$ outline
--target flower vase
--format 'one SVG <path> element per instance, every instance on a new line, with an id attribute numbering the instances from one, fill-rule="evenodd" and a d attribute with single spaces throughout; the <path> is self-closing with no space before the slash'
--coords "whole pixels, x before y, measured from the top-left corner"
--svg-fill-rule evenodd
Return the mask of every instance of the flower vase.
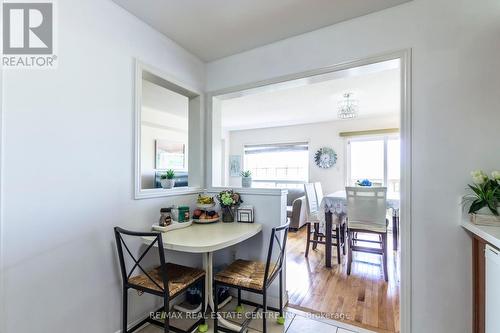
<path id="1" fill-rule="evenodd" d="M 222 206 L 222 222 L 229 223 L 234 222 L 235 214 L 235 208 L 233 207 L 224 206 L 223 208 Z"/>

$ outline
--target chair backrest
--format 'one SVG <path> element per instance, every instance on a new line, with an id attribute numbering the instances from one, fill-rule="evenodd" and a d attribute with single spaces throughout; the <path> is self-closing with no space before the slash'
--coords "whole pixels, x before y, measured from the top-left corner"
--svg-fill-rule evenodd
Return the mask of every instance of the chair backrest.
<path id="1" fill-rule="evenodd" d="M 123 283 L 125 287 L 129 284 L 129 280 L 137 267 L 138 269 L 161 290 L 167 295 L 169 294 L 168 285 L 168 278 L 165 266 L 165 257 L 162 239 L 162 234 L 158 232 L 136 232 L 123 229 L 119 227 L 115 227 L 114 230 L 122 277 Z M 161 273 L 163 281 L 163 287 L 158 284 L 141 264 L 141 263 L 145 258 L 148 253 L 152 250 L 155 244 L 157 244 L 161 270 Z M 130 241 L 134 238 L 140 238 L 142 237 L 152 237 L 152 242 L 147 247 L 142 254 L 137 257 L 135 257 L 129 247 L 130 243 L 125 241 L 125 238 Z M 129 257 L 133 260 L 134 264 L 130 270 L 127 269 L 123 249 L 124 247 Z"/>
<path id="2" fill-rule="evenodd" d="M 321 204 L 323 199 L 323 191 L 322 187 L 321 182 L 315 182 L 314 185 L 316 195 L 317 203 L 317 204 L 319 208 Z"/>
<path id="3" fill-rule="evenodd" d="M 387 187 L 346 187 L 347 211 L 348 223 L 353 222 L 386 226 L 387 194 Z"/>
<path id="4" fill-rule="evenodd" d="M 313 183 L 306 183 L 308 184 L 304 184 L 305 192 L 306 193 L 307 209 L 308 216 L 315 216 L 318 212 L 318 202 L 317 200 L 315 188 Z"/>
<path id="5" fill-rule="evenodd" d="M 281 271 L 285 257 L 286 244 L 289 228 L 289 223 L 278 227 L 273 227 L 271 234 L 265 270 L 264 279 L 264 283 L 267 285 L 273 281 L 276 275 Z M 278 254 L 277 259 L 274 266 L 271 271 L 271 263 L 275 241 L 278 246 Z M 280 238 L 279 232 L 282 233 Z"/>

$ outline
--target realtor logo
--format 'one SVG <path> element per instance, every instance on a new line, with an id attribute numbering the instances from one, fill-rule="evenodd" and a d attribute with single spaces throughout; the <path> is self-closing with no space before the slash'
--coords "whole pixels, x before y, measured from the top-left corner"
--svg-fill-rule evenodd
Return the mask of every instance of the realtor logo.
<path id="1" fill-rule="evenodd" d="M 52 2 L 21 3 L 19 2 L 8 2 L 3 4 L 3 52 L 2 65 L 5 67 L 32 67 L 39 68 L 54 67 L 54 63 L 57 58 L 54 54 L 54 7 Z"/>

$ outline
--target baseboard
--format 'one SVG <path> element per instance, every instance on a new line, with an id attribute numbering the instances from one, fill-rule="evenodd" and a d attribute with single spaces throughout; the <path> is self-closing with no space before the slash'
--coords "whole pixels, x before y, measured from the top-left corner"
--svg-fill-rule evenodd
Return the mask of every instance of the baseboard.
<path id="1" fill-rule="evenodd" d="M 150 311 L 138 319 L 132 322 L 127 325 L 127 330 L 131 329 L 133 327 L 143 320 L 144 320 L 145 317 L 149 316 Z M 117 331 L 113 333 L 123 333 L 123 331 L 124 330 L 120 329 Z M 141 328 L 141 329 L 149 325 L 149 323 L 145 323 Z"/>
<path id="2" fill-rule="evenodd" d="M 127 327 L 127 331 L 133 327 L 150 315 L 151 312 L 154 312 L 162 306 L 162 300 L 160 303 L 160 300 L 156 300 L 154 306 L 152 310 L 148 311 L 138 318 L 138 319 L 128 323 Z M 174 305 L 181 303 L 185 298 L 185 292 L 170 301 L 170 305 L 169 309 L 171 310 L 172 309 Z M 122 333 L 123 329 L 119 329 L 118 331 L 114 332 L 115 333 Z M 141 327 L 142 328 L 143 328 L 150 324 L 148 322 Z"/>

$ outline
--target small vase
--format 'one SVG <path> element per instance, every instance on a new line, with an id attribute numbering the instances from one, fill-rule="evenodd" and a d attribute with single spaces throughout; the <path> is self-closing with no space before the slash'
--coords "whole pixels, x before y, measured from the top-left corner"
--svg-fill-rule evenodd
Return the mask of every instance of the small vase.
<path id="1" fill-rule="evenodd" d="M 229 223 L 234 222 L 235 214 L 235 208 L 233 207 L 229 207 L 225 206 L 227 207 L 222 207 L 222 221 L 226 223 Z"/>
<path id="2" fill-rule="evenodd" d="M 251 188 L 252 186 L 252 177 L 242 177 L 242 187 L 245 188 Z"/>
<path id="3" fill-rule="evenodd" d="M 175 179 L 161 179 L 161 184 L 162 188 L 167 189 L 172 189 L 175 185 Z"/>

